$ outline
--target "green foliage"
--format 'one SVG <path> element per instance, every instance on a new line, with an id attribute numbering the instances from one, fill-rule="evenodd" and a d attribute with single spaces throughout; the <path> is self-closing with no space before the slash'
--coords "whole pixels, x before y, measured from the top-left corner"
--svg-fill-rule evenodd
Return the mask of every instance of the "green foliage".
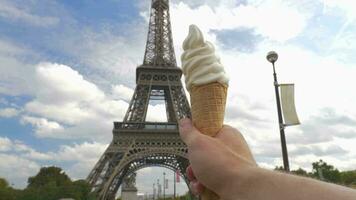
<path id="1" fill-rule="evenodd" d="M 0 178 L 0 186 L 1 190 L 3 188 L 8 188 L 9 185 L 6 179 L 2 178 Z"/>
<path id="2" fill-rule="evenodd" d="M 341 175 L 338 169 L 337 169 L 333 166 L 328 164 L 322 160 L 320 160 L 317 162 L 312 163 L 313 170 L 312 171 L 312 177 L 325 181 L 335 183 L 341 183 Z"/>
<path id="3" fill-rule="evenodd" d="M 57 200 L 63 198 L 72 198 L 76 200 L 95 200 L 94 194 L 91 194 L 90 190 L 90 186 L 84 180 L 80 180 L 72 182 L 70 178 L 58 167 L 45 167 L 41 168 L 38 174 L 28 179 L 28 186 L 23 190 L 15 190 L 8 186 L 7 180 L 0 178 L 0 200 Z"/>
<path id="4" fill-rule="evenodd" d="M 186 192 L 183 196 L 179 196 L 175 199 L 182 200 L 191 200 L 192 199 L 189 192 Z"/>
<path id="5" fill-rule="evenodd" d="M 351 187 L 356 189 L 356 170 L 351 171 L 347 171 L 341 172 L 336 168 L 332 165 L 327 164 L 327 163 L 322 160 L 319 160 L 319 161 L 312 163 L 312 168 L 313 166 L 312 172 L 308 172 L 304 169 L 300 168 L 296 170 L 292 170 L 291 173 L 297 175 L 302 176 L 309 177 L 337 184 L 341 184 L 346 186 Z M 284 168 L 281 166 L 276 166 L 274 170 L 277 171 L 284 171 Z"/>
<path id="6" fill-rule="evenodd" d="M 19 199 L 19 194 L 20 196 L 21 192 L 22 191 L 14 189 L 10 187 L 7 180 L 3 178 L 0 178 L 0 200 L 15 200 Z"/>
<path id="7" fill-rule="evenodd" d="M 284 171 L 284 167 L 280 166 L 277 166 L 273 169 L 276 171 Z"/>
<path id="8" fill-rule="evenodd" d="M 300 168 L 296 170 L 293 170 L 290 172 L 296 175 L 303 176 L 309 176 L 308 172 L 301 168 Z"/>
<path id="9" fill-rule="evenodd" d="M 341 182 L 345 185 L 349 185 L 356 186 L 356 170 L 352 171 L 348 171 L 342 172 L 340 174 L 341 178 Z"/>
<path id="10" fill-rule="evenodd" d="M 63 172 L 61 168 L 55 167 L 43 167 L 37 175 L 28 179 L 28 184 L 27 188 L 40 188 L 49 184 L 53 185 L 51 187 L 68 185 L 71 181 L 69 177 Z"/>

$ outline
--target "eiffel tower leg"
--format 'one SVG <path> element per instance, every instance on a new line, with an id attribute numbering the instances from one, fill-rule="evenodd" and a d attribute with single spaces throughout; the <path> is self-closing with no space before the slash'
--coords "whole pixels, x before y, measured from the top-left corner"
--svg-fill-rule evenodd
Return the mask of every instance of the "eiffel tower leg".
<path id="1" fill-rule="evenodd" d="M 124 177 L 127 175 L 128 167 L 129 166 L 126 166 L 120 171 L 118 175 L 116 175 L 109 189 L 107 194 L 107 198 L 106 199 L 110 200 L 114 200 L 116 196 L 116 194 L 120 186 L 122 185 Z"/>
<path id="2" fill-rule="evenodd" d="M 94 167 L 86 179 L 87 182 L 94 188 L 100 176 L 103 172 L 105 166 L 109 163 L 112 158 L 111 158 L 112 156 L 110 152 L 109 154 L 109 150 L 112 145 L 111 143 L 107 148 L 104 153 L 100 158 L 99 160 Z"/>
<path id="3" fill-rule="evenodd" d="M 111 165 L 110 169 L 108 169 L 105 175 L 105 183 L 104 181 L 101 187 L 99 192 L 98 190 L 99 196 L 99 200 L 110 200 L 114 199 L 117 191 L 122 182 L 123 177 L 125 174 L 127 166 L 123 164 L 129 153 L 130 148 L 133 144 L 133 140 L 129 141 L 130 144 L 128 148 L 127 147 L 121 158 L 120 159 L 115 161 L 111 161 L 112 165 Z"/>

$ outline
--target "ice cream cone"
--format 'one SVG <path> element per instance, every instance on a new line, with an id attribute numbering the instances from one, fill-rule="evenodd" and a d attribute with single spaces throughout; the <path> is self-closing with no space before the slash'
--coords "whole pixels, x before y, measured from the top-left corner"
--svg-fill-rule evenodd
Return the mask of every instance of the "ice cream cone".
<path id="1" fill-rule="evenodd" d="M 192 120 L 195 127 L 203 133 L 210 136 L 215 136 L 222 127 L 223 126 L 227 93 L 228 86 L 217 82 L 199 86 L 193 86 L 190 94 L 192 111 Z"/>
<path id="2" fill-rule="evenodd" d="M 189 28 L 189 33 L 183 44 L 184 51 L 181 57 L 182 63 L 182 67 L 185 78 L 186 87 L 190 94 L 192 119 L 194 126 L 204 134 L 210 136 L 214 137 L 223 126 L 228 84 L 229 80 L 220 61 L 220 59 L 215 53 L 215 49 L 213 44 L 207 41 L 205 41 L 202 33 L 197 26 L 191 25 Z M 216 200 L 220 199 L 218 195 L 213 192 L 214 188 L 207 188 L 201 195 L 201 200 Z"/>

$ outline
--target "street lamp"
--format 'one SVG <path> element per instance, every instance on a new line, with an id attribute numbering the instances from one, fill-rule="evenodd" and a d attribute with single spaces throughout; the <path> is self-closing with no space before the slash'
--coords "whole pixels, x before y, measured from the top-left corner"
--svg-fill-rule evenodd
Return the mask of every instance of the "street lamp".
<path id="1" fill-rule="evenodd" d="M 274 84 L 275 88 L 276 99 L 278 115 L 279 124 L 281 143 L 282 149 L 282 153 L 284 166 L 284 170 L 288 172 L 289 172 L 289 165 L 287 148 L 286 143 L 284 128 L 283 120 L 281 111 L 281 107 L 279 91 L 279 85 L 277 79 L 277 75 L 275 69 L 275 63 L 278 59 L 278 55 L 276 52 L 272 51 L 267 54 L 267 60 L 272 63 L 273 67 Z"/>
<path id="2" fill-rule="evenodd" d="M 153 185 L 153 194 L 152 199 L 155 200 L 156 193 L 155 184 L 154 182 Z"/>
<path id="3" fill-rule="evenodd" d="M 165 194 L 166 182 L 165 175 L 166 175 L 164 171 L 163 173 L 163 200 L 165 200 Z"/>

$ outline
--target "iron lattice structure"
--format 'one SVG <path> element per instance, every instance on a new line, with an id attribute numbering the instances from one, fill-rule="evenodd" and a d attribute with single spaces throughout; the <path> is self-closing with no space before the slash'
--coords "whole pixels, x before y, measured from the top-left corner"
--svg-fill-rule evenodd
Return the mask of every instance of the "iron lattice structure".
<path id="1" fill-rule="evenodd" d="M 179 170 L 187 182 L 185 170 L 189 164 L 187 157 L 187 148 L 180 138 L 178 128 L 178 120 L 184 117 L 190 117 L 190 108 L 181 82 L 182 70 L 177 67 L 173 45 L 171 28 L 169 14 L 169 0 L 152 0 L 150 21 L 146 48 L 143 65 L 139 66 L 136 71 L 136 88 L 123 121 L 124 122 L 114 122 L 113 139 L 108 147 L 87 178 L 87 180 L 98 195 L 98 199 L 103 200 L 113 200 L 117 192 L 125 177 L 142 168 L 153 166 L 159 166 L 168 168 L 175 171 Z M 146 121 L 147 112 L 150 100 L 160 100 L 165 102 L 167 119 L 167 122 L 157 123 Z"/>

